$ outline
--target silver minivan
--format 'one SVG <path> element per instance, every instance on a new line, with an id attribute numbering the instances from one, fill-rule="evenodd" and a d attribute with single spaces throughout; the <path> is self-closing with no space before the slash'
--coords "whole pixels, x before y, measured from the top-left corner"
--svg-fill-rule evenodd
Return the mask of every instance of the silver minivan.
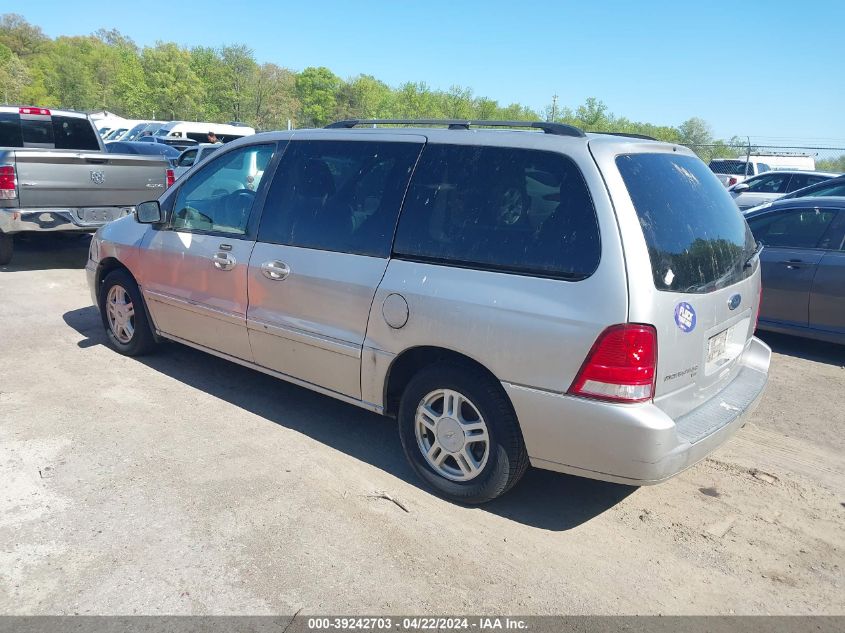
<path id="1" fill-rule="evenodd" d="M 352 121 L 321 129 L 258 134 L 228 144 L 180 180 L 158 201 L 139 205 L 135 215 L 103 226 L 92 241 L 86 274 L 111 345 L 126 356 L 150 352 L 161 339 L 174 340 L 396 419 L 405 453 L 414 470 L 441 495 L 465 503 L 480 503 L 501 495 L 517 482 L 529 466 L 633 485 L 658 483 L 703 459 L 742 425 L 764 391 L 772 352 L 754 334 L 760 299 L 759 249 L 732 198 L 707 166 L 685 147 L 636 137 L 589 134 L 563 124 L 479 121 Z"/>

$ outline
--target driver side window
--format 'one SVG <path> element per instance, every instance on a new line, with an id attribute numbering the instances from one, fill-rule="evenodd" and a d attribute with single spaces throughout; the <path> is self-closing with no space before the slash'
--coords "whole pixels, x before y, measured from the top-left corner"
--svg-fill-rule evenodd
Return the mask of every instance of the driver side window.
<path id="1" fill-rule="evenodd" d="M 275 144 L 248 146 L 225 154 L 204 166 L 183 185 L 177 194 L 171 218 L 171 227 L 178 231 L 219 232 L 244 235 L 261 178 L 274 153 Z"/>

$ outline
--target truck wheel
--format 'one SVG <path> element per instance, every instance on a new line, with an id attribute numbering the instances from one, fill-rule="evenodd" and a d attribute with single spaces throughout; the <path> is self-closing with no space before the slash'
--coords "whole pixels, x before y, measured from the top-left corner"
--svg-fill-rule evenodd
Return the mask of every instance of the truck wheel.
<path id="1" fill-rule="evenodd" d="M 480 504 L 498 497 L 514 486 L 528 468 L 528 458 L 515 412 L 499 384 L 478 369 L 445 363 L 438 363 L 422 370 L 411 379 L 401 398 L 399 412 L 400 439 L 407 459 L 420 477 L 445 497 L 464 504 Z"/>
<path id="2" fill-rule="evenodd" d="M 5 265 L 11 262 L 13 254 L 13 236 L 5 233 L 0 233 L 0 265 Z"/>
<path id="3" fill-rule="evenodd" d="M 100 292 L 100 313 L 111 346 L 122 355 L 137 356 L 150 352 L 156 345 L 146 313 L 144 304 L 137 285 L 131 275 L 126 270 L 115 270 L 107 275 Z"/>

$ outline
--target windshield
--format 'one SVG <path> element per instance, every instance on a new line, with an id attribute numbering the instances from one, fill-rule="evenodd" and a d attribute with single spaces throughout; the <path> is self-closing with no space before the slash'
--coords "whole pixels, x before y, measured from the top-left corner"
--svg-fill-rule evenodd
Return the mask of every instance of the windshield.
<path id="1" fill-rule="evenodd" d="M 655 287 L 664 291 L 706 293 L 735 283 L 752 273 L 745 263 L 755 249 L 755 242 L 745 220 L 728 192 L 699 159 L 693 156 L 670 154 L 632 154 L 617 157 L 616 162 L 632 200 L 648 247 Z"/>
<path id="2" fill-rule="evenodd" d="M 709 164 L 710 170 L 717 174 L 738 175 L 746 175 L 746 162 L 737 160 L 712 160 Z"/>

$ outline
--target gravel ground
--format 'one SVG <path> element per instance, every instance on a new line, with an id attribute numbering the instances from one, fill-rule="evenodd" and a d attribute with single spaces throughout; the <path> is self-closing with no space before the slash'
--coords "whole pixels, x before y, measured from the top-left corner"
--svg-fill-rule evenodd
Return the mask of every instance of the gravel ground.
<path id="1" fill-rule="evenodd" d="M 465 508 L 443 501 L 422 488 L 403 459 L 394 422 L 174 343 L 143 359 L 123 358 L 107 348 L 97 313 L 91 306 L 83 270 L 87 241 L 78 237 L 44 237 L 21 243 L 15 263 L 0 270 L 0 600 L 0 614 L 323 614 L 327 613 L 672 614 L 845 614 L 845 439 L 845 348 L 764 334 L 776 352 L 766 396 L 749 424 L 710 458 L 663 485 L 638 489 L 532 470 L 512 493 L 482 508 Z"/>

